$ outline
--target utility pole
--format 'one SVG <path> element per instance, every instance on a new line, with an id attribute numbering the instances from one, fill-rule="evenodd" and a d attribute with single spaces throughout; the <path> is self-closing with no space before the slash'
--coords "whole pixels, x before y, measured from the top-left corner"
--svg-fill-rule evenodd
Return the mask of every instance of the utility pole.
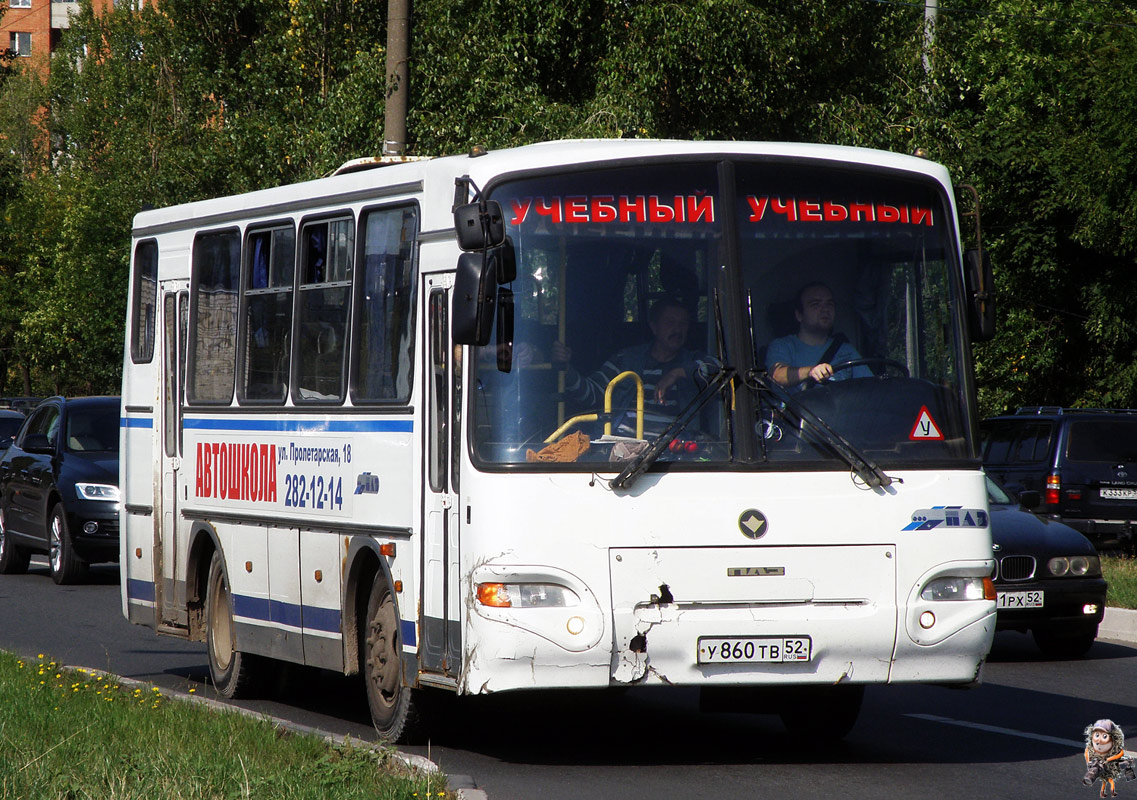
<path id="1" fill-rule="evenodd" d="M 924 43 L 922 60 L 926 75 L 930 77 L 932 70 L 932 53 L 935 42 L 935 29 L 938 11 L 938 0 L 925 0 L 924 23 Z"/>
<path id="2" fill-rule="evenodd" d="M 400 156 L 404 154 L 406 143 L 406 122 L 409 86 L 409 50 L 410 0 L 388 0 L 388 25 L 386 67 L 386 93 L 383 156 Z"/>

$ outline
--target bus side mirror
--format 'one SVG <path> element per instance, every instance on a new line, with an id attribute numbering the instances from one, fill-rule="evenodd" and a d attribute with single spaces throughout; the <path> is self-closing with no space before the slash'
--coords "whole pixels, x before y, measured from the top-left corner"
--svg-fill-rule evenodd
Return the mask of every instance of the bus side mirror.
<path id="1" fill-rule="evenodd" d="M 502 243 L 481 252 L 466 252 L 459 257 L 456 277 L 452 325 L 455 343 L 482 346 L 488 344 L 493 325 L 498 285 L 511 282 L 516 278 L 516 258 L 511 242 L 506 238 Z"/>
<path id="2" fill-rule="evenodd" d="M 453 341 L 458 344 L 483 346 L 489 343 L 493 328 L 494 310 L 497 284 L 495 272 L 486 252 L 471 253 L 467 252 L 459 256 L 455 281 L 452 318 Z"/>
<path id="3" fill-rule="evenodd" d="M 970 249 L 964 253 L 964 258 L 966 289 L 969 303 L 969 325 L 971 340 L 977 342 L 988 341 L 994 337 L 996 331 L 993 274 L 989 258 L 986 250 Z"/>
<path id="4" fill-rule="evenodd" d="M 505 226 L 500 204 L 496 201 L 480 201 L 459 206 L 454 209 L 454 224 L 456 236 L 460 247 L 463 251 L 476 251 L 499 245 L 505 240 Z"/>

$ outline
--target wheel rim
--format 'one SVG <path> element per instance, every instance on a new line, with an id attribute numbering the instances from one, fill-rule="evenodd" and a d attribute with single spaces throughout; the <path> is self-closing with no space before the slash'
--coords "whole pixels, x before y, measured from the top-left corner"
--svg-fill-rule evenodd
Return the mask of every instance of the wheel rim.
<path id="1" fill-rule="evenodd" d="M 369 624 L 368 637 L 368 677 L 373 689 L 373 696 L 388 709 L 393 709 L 397 702 L 401 679 L 401 672 L 397 649 L 397 621 L 393 602 L 389 594 L 381 602 Z"/>
<path id="2" fill-rule="evenodd" d="M 4 558 L 7 546 L 3 512 L 4 511 L 0 510 L 0 561 Z"/>
<path id="3" fill-rule="evenodd" d="M 209 602 L 210 621 L 209 636 L 210 650 L 217 665 L 222 671 L 228 669 L 232 656 L 231 622 L 229 614 L 228 599 L 228 594 L 223 577 L 219 577 L 211 588 Z"/>
<path id="4" fill-rule="evenodd" d="M 52 571 L 57 573 L 60 571 L 62 562 L 62 520 L 59 514 L 53 514 L 50 525 L 50 550 L 49 554 Z"/>

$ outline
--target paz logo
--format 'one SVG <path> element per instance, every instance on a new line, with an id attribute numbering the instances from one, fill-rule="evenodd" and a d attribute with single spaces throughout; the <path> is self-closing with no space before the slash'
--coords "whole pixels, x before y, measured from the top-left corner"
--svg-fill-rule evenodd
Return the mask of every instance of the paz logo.
<path id="1" fill-rule="evenodd" d="M 738 522 L 739 528 L 743 535 L 751 539 L 758 539 L 765 535 L 768 529 L 768 522 L 764 515 L 759 511 L 755 509 L 749 509 L 741 513 Z"/>

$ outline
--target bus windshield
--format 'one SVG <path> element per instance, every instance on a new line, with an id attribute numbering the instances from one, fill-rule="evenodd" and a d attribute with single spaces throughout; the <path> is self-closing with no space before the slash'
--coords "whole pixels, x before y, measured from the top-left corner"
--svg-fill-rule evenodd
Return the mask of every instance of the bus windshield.
<path id="1" fill-rule="evenodd" d="M 493 185 L 490 196 L 502 204 L 518 274 L 502 293 L 496 339 L 474 351 L 470 441 L 475 464 L 543 469 L 620 470 L 664 431 L 670 440 L 653 462 L 675 469 L 774 468 L 848 469 L 845 446 L 881 466 L 929 466 L 974 459 L 964 381 L 967 350 L 963 334 L 954 221 L 940 185 L 924 177 L 823 162 L 691 160 L 530 176 Z M 718 381 L 725 369 L 737 377 Z"/>

